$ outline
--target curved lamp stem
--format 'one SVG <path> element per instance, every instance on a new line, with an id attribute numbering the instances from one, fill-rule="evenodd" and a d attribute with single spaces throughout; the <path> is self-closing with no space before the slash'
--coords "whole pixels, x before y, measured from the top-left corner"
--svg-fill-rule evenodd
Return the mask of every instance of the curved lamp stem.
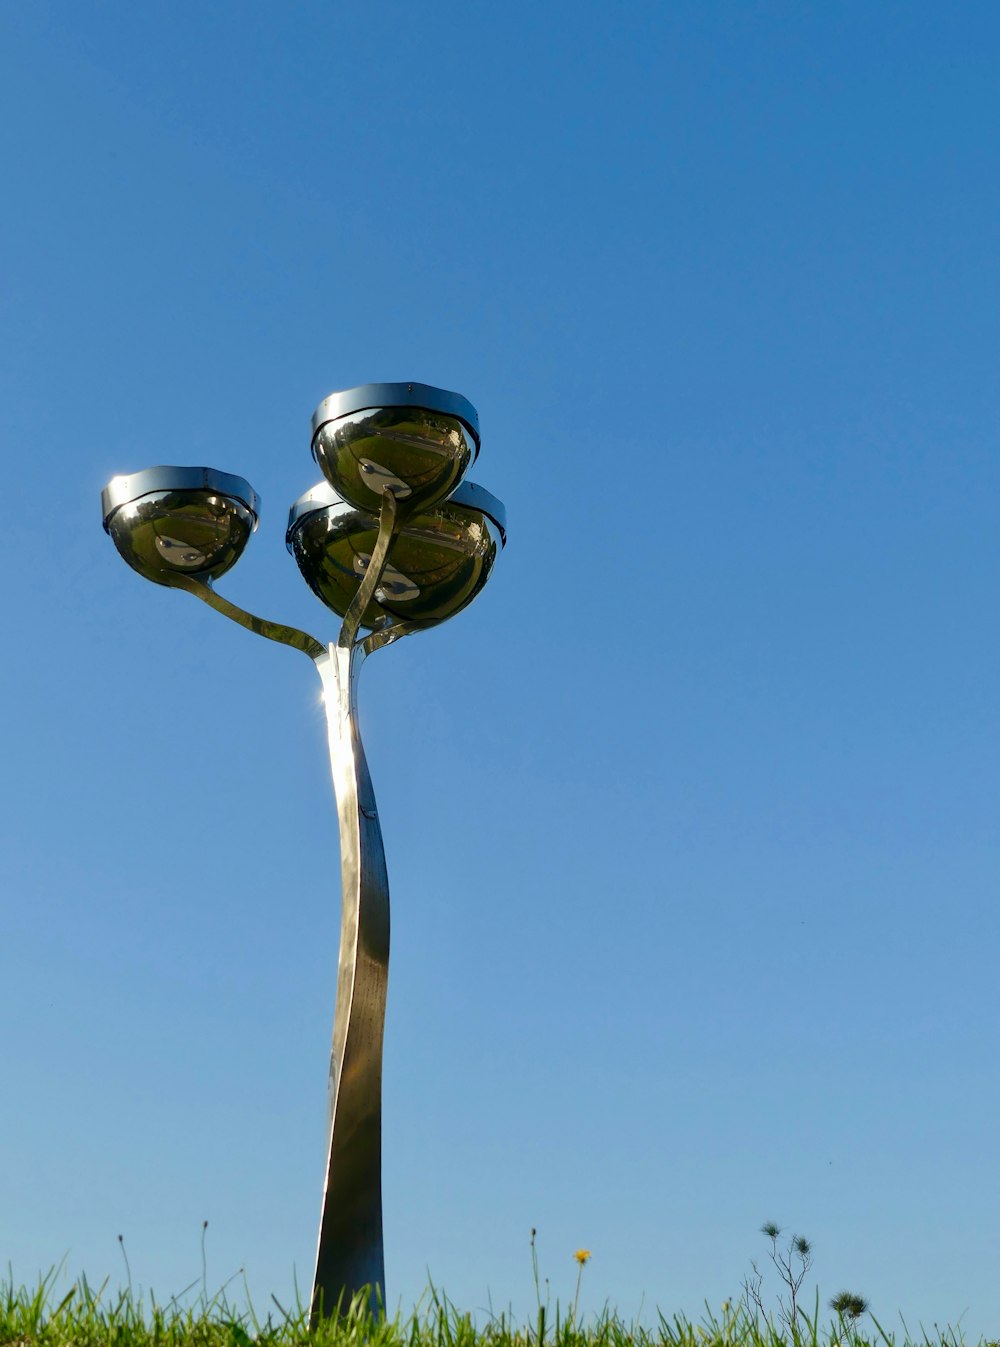
<path id="1" fill-rule="evenodd" d="M 327 1160 L 312 1299 L 313 1321 L 346 1305 L 359 1290 L 368 1286 L 374 1312 L 385 1290 L 381 1193 L 381 1076 L 390 933 L 388 877 L 375 798 L 356 719 L 357 678 L 364 656 L 357 646 L 331 645 L 327 659 L 315 661 L 323 679 L 331 765 L 338 811 L 341 859 L 342 913 L 336 1000 L 328 1085 Z"/>
<path id="2" fill-rule="evenodd" d="M 313 1322 L 346 1306 L 359 1291 L 367 1290 L 373 1313 L 385 1303 L 381 1183 L 381 1076 L 389 949 L 389 891 L 382 838 L 371 780 L 357 726 L 357 681 L 367 654 L 432 623 L 399 622 L 357 639 L 361 621 L 381 579 L 397 529 L 397 501 L 389 490 L 383 494 L 378 537 L 366 574 L 346 614 L 337 642 L 326 647 L 305 632 L 253 616 L 217 595 L 208 584 L 179 575 L 174 583 L 250 631 L 307 653 L 317 667 L 323 686 L 331 766 L 338 810 L 342 888 L 342 914 L 336 999 L 328 1090 L 327 1160 L 311 1306 Z"/>
<path id="3" fill-rule="evenodd" d="M 323 682 L 330 756 L 338 813 L 341 858 L 342 916 L 335 1013 L 328 1088 L 328 1152 L 312 1299 L 312 1322 L 345 1304 L 367 1286 L 373 1314 L 384 1304 L 385 1287 L 381 1190 L 381 1077 L 390 934 L 389 891 L 383 844 L 372 784 L 357 725 L 356 683 L 367 652 L 355 641 L 361 621 L 381 579 L 395 534 L 397 501 L 388 490 L 383 495 L 378 537 L 365 575 L 347 611 L 337 643 L 315 661 Z"/>

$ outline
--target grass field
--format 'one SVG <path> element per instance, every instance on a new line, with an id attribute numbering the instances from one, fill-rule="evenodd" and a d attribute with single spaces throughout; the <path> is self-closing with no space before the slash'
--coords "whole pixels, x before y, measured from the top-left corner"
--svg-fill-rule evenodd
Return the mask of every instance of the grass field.
<path id="1" fill-rule="evenodd" d="M 869 1315 L 855 1318 L 834 1313 L 822 1322 L 818 1297 L 812 1314 L 800 1313 L 796 1332 L 790 1330 L 787 1316 L 768 1316 L 742 1302 L 705 1313 L 696 1320 L 658 1316 L 652 1327 L 626 1323 L 608 1310 L 593 1318 L 578 1320 L 573 1311 L 541 1306 L 520 1324 L 508 1313 L 493 1314 L 480 1324 L 431 1288 L 422 1307 L 408 1317 L 372 1316 L 363 1298 L 311 1329 L 307 1310 L 282 1308 L 275 1300 L 268 1311 L 233 1307 L 222 1294 L 209 1301 L 203 1294 L 192 1307 L 173 1300 L 161 1305 L 153 1298 L 91 1287 L 83 1277 L 57 1297 L 54 1274 L 32 1289 L 0 1281 L 0 1344 L 21 1347 L 97 1347 L 247 1347 L 251 1344 L 279 1347 L 366 1344 L 370 1347 L 907 1347 L 970 1347 L 958 1330 L 936 1330 L 933 1334 L 887 1331 Z M 980 1347 L 1000 1347 L 984 1339 Z"/>

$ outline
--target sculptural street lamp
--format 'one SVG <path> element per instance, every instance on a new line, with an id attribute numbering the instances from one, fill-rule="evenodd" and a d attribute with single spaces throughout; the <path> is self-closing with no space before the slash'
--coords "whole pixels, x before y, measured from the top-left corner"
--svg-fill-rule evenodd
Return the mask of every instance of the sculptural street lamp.
<path id="1" fill-rule="evenodd" d="M 381 1201 L 381 1072 L 389 945 L 388 887 L 380 825 L 356 718 L 356 680 L 366 656 L 408 634 L 436 625 L 463 609 L 481 590 L 505 541 L 505 510 L 500 502 L 464 476 L 480 450 L 476 409 L 460 395 L 417 383 L 366 384 L 327 396 L 313 416 L 312 452 L 325 478 L 292 505 L 285 540 L 311 590 L 343 620 L 336 640 L 327 646 L 305 632 L 252 615 L 217 594 L 212 585 L 236 563 L 258 521 L 258 498 L 245 480 L 211 468 L 161 466 L 113 478 L 102 493 L 103 525 L 127 563 L 151 581 L 185 590 L 256 634 L 294 647 L 312 658 L 322 681 L 340 834 L 342 917 L 329 1087 L 327 1160 L 312 1301 L 314 1319 L 368 1286 L 374 1307 L 385 1288 Z"/>

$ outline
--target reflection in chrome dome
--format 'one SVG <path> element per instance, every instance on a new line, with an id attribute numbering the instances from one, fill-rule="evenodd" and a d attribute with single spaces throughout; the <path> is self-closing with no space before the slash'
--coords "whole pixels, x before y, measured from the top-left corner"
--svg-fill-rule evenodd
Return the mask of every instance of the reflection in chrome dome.
<path id="1" fill-rule="evenodd" d="M 460 481 L 478 451 L 478 443 L 471 430 L 457 417 L 419 407 L 392 406 L 368 408 L 342 415 L 319 426 L 313 438 L 313 454 L 326 479 L 348 502 L 377 514 L 384 488 L 389 487 L 401 503 L 405 501 L 408 509 L 433 504 L 449 494 Z"/>
<path id="2" fill-rule="evenodd" d="M 120 553 L 129 564 L 147 578 L 162 584 L 171 584 L 171 575 L 182 574 L 205 580 L 221 577 L 238 560 L 255 525 L 255 516 L 242 502 L 202 488 L 154 492 L 119 507 L 108 518 L 106 526 Z"/>
<path id="3" fill-rule="evenodd" d="M 479 593 L 490 574 L 501 540 L 500 530 L 483 510 L 449 499 L 427 511 L 407 518 L 392 545 L 382 580 L 362 618 L 362 625 L 371 628 L 387 619 L 437 623 L 459 612 Z M 306 504 L 297 516 L 295 509 L 286 540 L 305 579 L 320 599 L 337 614 L 345 615 L 370 561 L 378 532 L 378 518 L 345 502 L 329 488 L 323 494 L 314 489 L 315 509 Z"/>

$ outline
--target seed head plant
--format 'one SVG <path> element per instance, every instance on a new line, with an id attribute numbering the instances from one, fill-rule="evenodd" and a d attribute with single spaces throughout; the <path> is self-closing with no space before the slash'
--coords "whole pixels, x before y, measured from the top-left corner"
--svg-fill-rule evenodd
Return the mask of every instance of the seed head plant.
<path id="1" fill-rule="evenodd" d="M 778 1318 L 785 1325 L 796 1344 L 800 1339 L 800 1316 L 808 1325 L 809 1319 L 798 1302 L 803 1282 L 812 1264 L 812 1245 L 805 1236 L 793 1234 L 785 1247 L 779 1248 L 778 1242 L 783 1231 L 775 1222 L 764 1222 L 760 1231 L 770 1242 L 769 1256 L 788 1292 L 787 1299 L 778 1295 Z M 750 1317 L 770 1322 L 761 1293 L 763 1277 L 756 1261 L 751 1261 L 752 1275 L 746 1278 L 743 1284 L 743 1302 Z"/>
<path id="2" fill-rule="evenodd" d="M 811 1242 L 805 1236 L 793 1234 L 785 1245 L 778 1245 L 783 1232 L 775 1222 L 765 1222 L 760 1231 L 770 1242 L 769 1256 L 786 1290 L 787 1295 L 779 1295 L 777 1319 L 785 1328 L 794 1347 L 807 1342 L 814 1347 L 818 1340 L 819 1292 L 816 1292 L 815 1313 L 811 1318 L 800 1304 L 803 1283 L 812 1265 L 813 1253 Z M 831 1330 L 830 1347 L 859 1342 L 858 1322 L 869 1310 L 868 1300 L 855 1292 L 843 1290 L 830 1300 L 829 1305 L 837 1316 L 840 1328 Z M 778 1334 L 765 1307 L 762 1292 L 763 1276 L 756 1262 L 751 1261 L 752 1275 L 744 1279 L 741 1309 L 747 1320 L 775 1341 Z M 886 1337 L 873 1317 L 880 1334 Z"/>
<path id="3" fill-rule="evenodd" d="M 868 1311 L 869 1303 L 865 1298 L 855 1293 L 846 1290 L 840 1292 L 829 1301 L 830 1307 L 841 1319 L 854 1323 Z"/>

